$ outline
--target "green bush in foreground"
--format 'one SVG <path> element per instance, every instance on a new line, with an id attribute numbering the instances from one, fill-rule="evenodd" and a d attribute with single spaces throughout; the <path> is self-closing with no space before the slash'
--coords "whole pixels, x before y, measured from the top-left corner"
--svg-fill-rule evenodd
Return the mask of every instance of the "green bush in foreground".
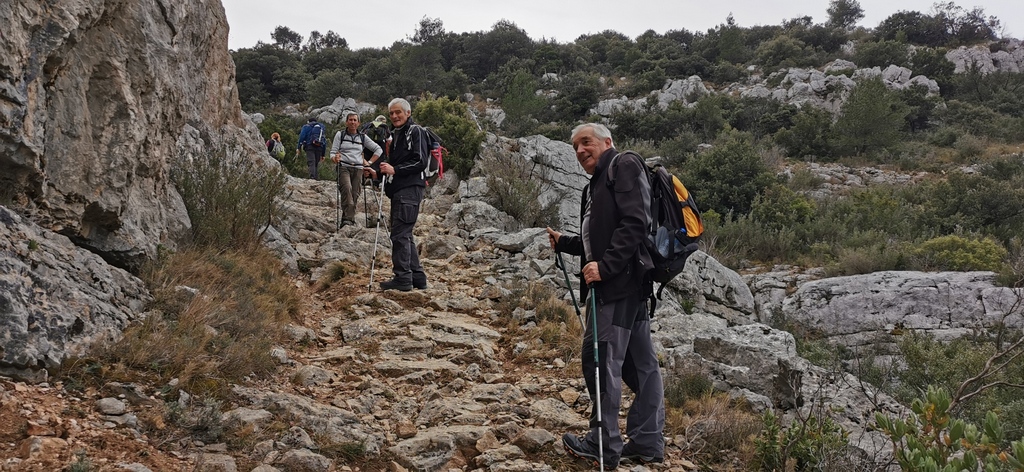
<path id="1" fill-rule="evenodd" d="M 881 413 L 876 414 L 876 421 L 880 430 L 888 436 L 893 443 L 897 462 L 903 471 L 940 472 L 979 471 L 1024 471 L 1024 441 L 1017 440 L 1005 446 L 1003 430 L 995 413 L 989 411 L 980 427 L 962 420 L 951 418 L 948 411 L 952 401 L 948 391 L 930 386 L 924 398 L 915 400 L 911 406 L 912 414 L 905 419 L 893 419 Z"/>

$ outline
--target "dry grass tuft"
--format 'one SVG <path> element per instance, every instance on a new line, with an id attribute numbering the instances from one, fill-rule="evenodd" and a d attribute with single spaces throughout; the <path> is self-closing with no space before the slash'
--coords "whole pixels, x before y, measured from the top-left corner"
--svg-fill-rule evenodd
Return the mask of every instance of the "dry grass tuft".
<path id="1" fill-rule="evenodd" d="M 531 282 L 512 288 L 512 294 L 501 299 L 496 307 L 500 318 L 505 321 L 505 328 L 514 336 L 519 337 L 510 344 L 523 340 L 531 344 L 524 359 L 542 359 L 550 361 L 559 358 L 567 362 L 573 358 L 578 358 L 581 351 L 583 330 L 572 307 L 563 300 L 556 296 L 556 291 L 549 285 L 537 282 Z M 532 311 L 535 321 L 534 325 L 525 324 L 522 320 L 516 319 L 515 314 L 517 309 Z"/>
<path id="2" fill-rule="evenodd" d="M 669 407 L 667 411 L 666 426 L 666 434 L 674 436 L 680 435 L 684 437 L 687 446 L 684 454 L 697 460 L 718 462 L 725 456 L 739 457 L 746 464 L 753 455 L 754 447 L 753 441 L 762 428 L 761 418 L 751 412 L 745 402 L 733 400 L 723 393 L 707 393 L 700 397 L 688 400 L 680 407 Z"/>
<path id="3" fill-rule="evenodd" d="M 94 361 L 77 365 L 78 372 L 95 376 L 105 381 L 117 378 L 148 377 L 163 384 L 177 377 L 179 388 L 198 395 L 222 398 L 226 396 L 229 384 L 249 375 L 260 377 L 273 373 L 277 364 L 269 355 L 283 324 L 298 317 L 300 304 L 293 287 L 280 270 L 280 263 L 267 251 L 259 249 L 243 252 L 203 250 L 188 250 L 168 256 L 143 271 L 143 276 L 152 290 L 155 300 L 149 315 L 145 320 L 127 329 L 119 341 L 96 347 Z"/>

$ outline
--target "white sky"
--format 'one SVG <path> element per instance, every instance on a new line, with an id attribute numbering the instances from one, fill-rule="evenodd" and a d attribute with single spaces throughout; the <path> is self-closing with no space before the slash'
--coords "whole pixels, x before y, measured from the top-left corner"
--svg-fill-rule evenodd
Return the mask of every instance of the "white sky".
<path id="1" fill-rule="evenodd" d="M 259 41 L 272 43 L 270 35 L 276 26 L 286 26 L 307 38 L 313 29 L 325 34 L 330 29 L 346 39 L 351 49 L 389 47 L 395 42 L 412 36 L 424 16 L 442 19 L 446 31 L 458 33 L 490 30 L 501 18 L 513 22 L 535 40 L 546 38 L 562 43 L 571 42 L 581 35 L 613 30 L 634 38 L 651 28 L 660 34 L 673 29 L 704 31 L 724 22 L 731 12 L 739 26 L 779 25 L 783 20 L 810 15 L 816 23 L 825 23 L 829 0 L 734 0 L 730 1 L 658 0 L 516 0 L 507 2 L 443 0 L 379 0 L 347 1 L 325 0 L 222 0 L 230 27 L 229 49 L 253 47 Z M 1024 33 L 1024 7 L 1019 0 L 961 0 L 955 3 L 966 9 L 982 7 L 987 15 L 994 15 L 1002 21 L 1003 35 L 1020 38 Z M 859 26 L 874 27 L 891 14 L 903 10 L 931 13 L 934 0 L 859 0 L 865 15 Z"/>

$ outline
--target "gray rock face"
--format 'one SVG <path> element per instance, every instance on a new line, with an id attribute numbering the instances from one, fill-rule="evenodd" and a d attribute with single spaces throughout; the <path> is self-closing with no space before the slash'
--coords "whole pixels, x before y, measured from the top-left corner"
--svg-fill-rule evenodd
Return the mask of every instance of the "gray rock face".
<path id="1" fill-rule="evenodd" d="M 0 186 L 14 201 L 12 207 L 46 228 L 64 235 L 121 267 L 136 268 L 144 259 L 155 256 L 158 244 L 174 248 L 190 227 L 182 201 L 169 178 L 176 161 L 201 157 L 210 151 L 230 147 L 245 156 L 264 155 L 257 129 L 241 113 L 234 81 L 234 68 L 227 47 L 227 24 L 220 2 L 199 0 L 115 3 L 98 0 L 27 1 L 0 3 L 0 23 L 5 26 L 0 45 L 0 155 Z"/>
<path id="2" fill-rule="evenodd" d="M 702 251 L 697 251 L 689 257 L 682 273 L 670 282 L 666 291 L 674 292 L 690 300 L 696 310 L 717 316 L 733 324 L 747 324 L 758 322 L 753 295 L 749 288 L 735 271 L 729 269 Z"/>
<path id="3" fill-rule="evenodd" d="M 40 369 L 57 367 L 67 355 L 80 353 L 93 342 L 100 339 L 117 337 L 130 322 L 141 317 L 140 313 L 151 298 L 142 281 L 123 270 L 110 266 L 96 255 L 75 246 L 68 238 L 38 227 L 5 207 L 0 206 L 0 372 L 29 380 L 45 380 L 46 371 Z"/>
<path id="4" fill-rule="evenodd" d="M 572 232 L 579 231 L 579 197 L 589 178 L 577 161 L 571 145 L 563 141 L 556 141 L 537 135 L 515 139 L 503 138 L 488 133 L 484 152 L 501 154 L 512 158 L 523 159 L 531 163 L 531 177 L 544 183 L 539 200 L 542 205 L 554 204 L 558 206 L 559 219 L 564 229 Z M 476 189 L 478 194 L 482 189 Z"/>
<path id="5" fill-rule="evenodd" d="M 1019 312 L 1007 315 L 1019 295 L 1012 289 L 993 286 L 996 274 L 989 272 L 940 272 L 936 273 L 890 271 L 853 276 L 829 278 L 805 283 L 783 301 L 782 310 L 787 318 L 832 340 L 848 346 L 862 346 L 878 340 L 878 335 L 905 328 L 931 333 L 942 339 L 949 339 L 965 335 L 975 329 L 994 326 L 998 322 L 1003 322 L 1012 329 L 1024 328 L 1024 319 Z"/>
<path id="6" fill-rule="evenodd" d="M 987 45 L 970 47 L 962 46 L 956 49 L 951 50 L 946 53 L 946 59 L 955 64 L 955 73 L 962 73 L 973 67 L 983 74 L 999 71 L 1018 73 L 1024 70 L 1024 50 L 1021 46 L 1019 41 L 1010 41 L 1007 46 L 1007 50 L 1003 50 L 992 53 Z"/>

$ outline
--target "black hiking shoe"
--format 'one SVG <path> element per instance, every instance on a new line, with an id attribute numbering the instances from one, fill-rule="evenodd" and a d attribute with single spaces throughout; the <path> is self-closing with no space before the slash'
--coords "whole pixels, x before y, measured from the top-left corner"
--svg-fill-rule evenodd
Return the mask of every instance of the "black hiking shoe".
<path id="1" fill-rule="evenodd" d="M 624 444 L 621 456 L 621 460 L 637 464 L 662 463 L 664 459 L 663 455 L 652 455 L 642 454 L 635 450 L 635 445 L 630 441 Z"/>
<path id="2" fill-rule="evenodd" d="M 411 291 L 414 287 L 410 284 L 404 284 L 391 280 L 392 281 L 381 282 L 380 285 L 381 290 L 396 290 L 406 292 Z"/>
<path id="3" fill-rule="evenodd" d="M 596 466 L 600 466 L 600 460 L 598 448 L 584 439 L 574 434 L 567 433 L 562 436 L 563 447 L 569 455 L 582 459 L 590 461 Z M 604 470 L 615 470 L 618 466 L 619 461 L 618 458 L 610 457 L 606 454 L 604 458 Z"/>

